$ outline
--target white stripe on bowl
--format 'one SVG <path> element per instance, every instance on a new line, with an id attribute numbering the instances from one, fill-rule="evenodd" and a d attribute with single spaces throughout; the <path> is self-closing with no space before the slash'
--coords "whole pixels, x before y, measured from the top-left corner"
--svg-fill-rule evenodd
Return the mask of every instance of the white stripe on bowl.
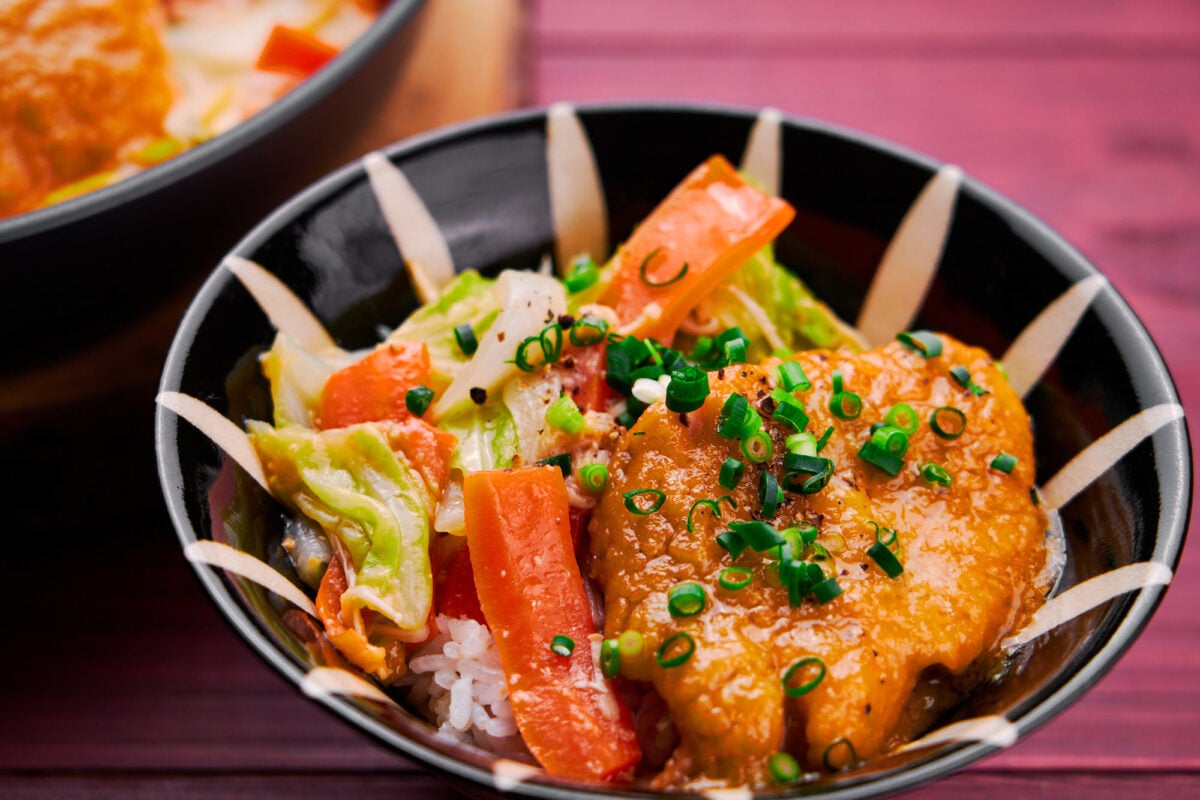
<path id="1" fill-rule="evenodd" d="M 199 540 L 189 543 L 184 549 L 185 556 L 189 561 L 217 567 L 238 575 L 284 598 L 314 618 L 318 617 L 316 608 L 312 601 L 282 574 L 264 562 L 227 544 L 210 540 Z"/>
<path id="2" fill-rule="evenodd" d="M 224 259 L 223 266 L 234 274 L 252 296 L 277 330 L 290 336 L 304 348 L 314 353 L 336 351 L 340 349 L 321 323 L 301 300 L 278 278 L 258 264 L 242 257 L 231 255 Z"/>
<path id="3" fill-rule="evenodd" d="M 1052 302 L 1021 332 L 1002 358 L 1010 384 L 1022 398 L 1036 385 L 1055 358 L 1096 296 L 1108 283 L 1104 276 L 1094 275 L 1077 282 Z"/>
<path id="4" fill-rule="evenodd" d="M 765 193 L 779 197 L 782 181 L 781 113 L 775 108 L 764 108 L 760 112 L 748 136 L 747 144 L 741 162 L 740 169 L 754 180 Z"/>
<path id="5" fill-rule="evenodd" d="M 184 393 L 164 391 L 155 398 L 158 404 L 172 411 L 190 423 L 228 455 L 261 486 L 269 491 L 266 478 L 256 452 L 247 435 L 243 430 L 207 404 Z"/>

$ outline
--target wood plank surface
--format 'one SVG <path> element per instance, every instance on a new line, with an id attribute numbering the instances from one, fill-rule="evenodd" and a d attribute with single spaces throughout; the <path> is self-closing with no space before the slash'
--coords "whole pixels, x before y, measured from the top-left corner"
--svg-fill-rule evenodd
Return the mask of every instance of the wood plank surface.
<path id="1" fill-rule="evenodd" d="M 666 99 L 764 106 L 858 128 L 958 164 L 1046 220 L 1102 268 L 1146 324 L 1174 372 L 1189 416 L 1200 415 L 1200 134 L 1200 4 L 1190 0 L 954 3 L 947 0 L 828 2 L 689 0 L 524 3 L 525 21 L 506 11 L 486 25 L 484 1 L 434 0 L 443 24 L 442 50 L 430 43 L 408 90 L 431 108 L 465 98 L 452 117 L 472 116 L 518 102 Z M 9 519 L 5 657 L 0 660 L 0 796 L 7 798 L 280 797 L 443 798 L 456 794 L 449 784 L 347 727 L 274 675 L 221 620 L 184 562 L 160 499 L 153 461 L 151 384 L 67 419 L 44 420 L 3 438 Z M 1176 580 L 1144 634 L 1105 679 L 1060 717 L 1008 750 L 903 798 L 1075 798 L 1200 797 L 1200 540 L 1194 529 Z M 466 31 L 504 33 L 508 51 L 471 50 Z M 111 492 L 108 475 L 122 475 L 121 491 Z"/>

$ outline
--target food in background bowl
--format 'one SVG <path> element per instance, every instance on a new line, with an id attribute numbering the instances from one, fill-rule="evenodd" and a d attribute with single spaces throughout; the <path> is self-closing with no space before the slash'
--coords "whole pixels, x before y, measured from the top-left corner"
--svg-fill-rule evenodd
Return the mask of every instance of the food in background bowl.
<path id="1" fill-rule="evenodd" d="M 829 185 L 799 196 L 796 220 L 764 251 L 787 221 L 786 205 L 743 184 L 720 160 L 707 163 L 648 218 L 644 204 L 668 157 L 676 167 L 698 128 L 732 153 L 743 118 L 700 112 L 591 112 L 601 176 L 561 166 L 561 152 L 586 152 L 577 139 L 562 145 L 562 109 L 550 116 L 549 180 L 527 163 L 538 117 L 499 123 L 495 139 L 472 128 L 445 143 L 447 162 L 415 189 L 381 156 L 337 175 L 267 223 L 225 263 L 281 331 L 259 370 L 265 326 L 232 334 L 223 320 L 255 316 L 230 273 L 211 278 L 180 333 L 164 376 L 161 404 L 193 422 L 245 469 L 195 484 L 211 454 L 164 411 L 159 418 L 164 485 L 189 556 L 266 585 L 298 607 L 280 612 L 256 586 L 239 584 L 248 604 L 292 656 L 252 633 L 259 649 L 312 693 L 402 749 L 485 785 L 548 784 L 591 795 L 588 781 L 634 778 L 635 787 L 708 789 L 806 783 L 816 790 L 891 791 L 1001 747 L 1077 695 L 1080 665 L 1109 650 L 1112 620 L 1137 628 L 1143 620 L 1114 598 L 1135 587 L 1145 610 L 1178 557 L 1180 497 L 1166 497 L 1166 539 L 1124 545 L 1109 516 L 1097 522 L 1112 539 L 1097 556 L 1090 537 L 1045 540 L 1056 511 L 1075 521 L 1094 500 L 1071 501 L 1122 459 L 1141 460 L 1145 437 L 1186 472 L 1170 383 L 1109 422 L 1125 432 L 1087 445 L 1057 432 L 1035 450 L 1021 396 L 1044 421 L 1062 419 L 1035 389 L 1104 283 L 1067 270 L 1033 312 L 1011 304 L 977 325 L 924 298 L 962 268 L 951 233 L 978 227 L 981 202 L 951 167 L 931 172 L 869 143 L 839 166 L 858 190 Z M 871 255 L 858 321 L 866 346 L 778 264 L 799 264 L 837 309 L 862 240 L 828 218 L 860 208 L 888 158 L 926 181 L 899 194 L 912 209 Z M 603 243 L 604 195 L 626 242 L 608 268 L 569 266 L 578 241 Z M 553 219 L 563 279 L 510 269 L 537 260 L 507 237 L 528 234 L 544 250 L 543 218 Z M 724 227 L 718 218 L 672 202 L 691 189 L 729 213 L 763 221 L 752 234 L 695 237 Z M 523 181 L 549 183 L 549 203 L 518 207 L 534 231 L 469 211 L 533 194 Z M 398 261 L 370 270 L 354 257 L 391 228 L 413 278 L 397 282 Z M 244 256 L 263 259 L 358 353 L 342 350 L 296 297 Z M 767 171 L 754 144 L 744 161 L 764 187 L 780 187 L 778 138 Z M 993 236 L 988 251 L 1018 273 L 1038 258 Z M 801 140 L 844 159 L 844 135 L 797 126 Z M 258 482 L 291 509 L 282 528 L 254 507 Z M 440 152 L 424 142 L 392 157 L 415 176 Z M 439 723 L 436 735 L 396 709 L 381 685 Z M 199 574 L 231 616 L 247 613 L 207 569 Z M 298 241 L 317 262 L 336 251 L 336 264 L 316 272 L 283 243 Z M 486 190 L 497 147 L 516 163 Z M 905 330 L 920 310 L 950 335 Z M 820 263 L 846 241 L 845 271 L 826 272 Z M 251 420 L 250 435 L 195 398 L 226 404 L 232 420 Z M 1008 371 L 958 337 L 1004 351 Z M 587 575 L 604 595 L 605 612 L 590 608 Z M 489 272 L 453 274 L 465 253 Z M 382 590 L 414 553 L 418 569 Z M 359 209 L 353 232 L 331 207 Z M 479 257 L 478 240 L 501 243 L 490 258 Z M 210 371 L 245 353 L 235 374 Z M 405 318 L 413 288 L 426 305 Z M 1054 582 L 1073 587 L 1041 605 Z M 1009 236 L 1003 206 L 987 207 Z M 579 509 L 596 503 L 586 535 Z M 334 293 L 348 279 L 372 289 Z M 592 540 L 581 570 L 575 547 Z"/>
<path id="2" fill-rule="evenodd" d="M 50 0 L 25 0 L 6 4 L 0 22 L 5 44 L 0 70 L 0 217 L 23 213 L 106 186 L 220 134 L 265 107 L 323 65 L 371 25 L 377 9 L 345 0 Z"/>

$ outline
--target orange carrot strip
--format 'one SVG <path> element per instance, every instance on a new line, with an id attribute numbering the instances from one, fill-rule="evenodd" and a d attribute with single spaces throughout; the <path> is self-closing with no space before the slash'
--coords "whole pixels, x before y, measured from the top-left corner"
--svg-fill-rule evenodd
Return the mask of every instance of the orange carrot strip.
<path id="1" fill-rule="evenodd" d="M 283 25 L 275 25 L 272 30 L 257 60 L 256 67 L 261 70 L 286 73 L 305 78 L 315 73 L 338 54 L 338 49 L 306 31 Z"/>
<path id="2" fill-rule="evenodd" d="M 407 419 L 411 416 L 406 407 L 406 395 L 409 390 L 428 380 L 430 371 L 430 358 L 425 343 L 399 342 L 380 347 L 361 360 L 332 374 L 327 380 L 321 396 L 317 413 L 317 426 L 322 429 L 333 429 L 364 422 Z"/>
<path id="3" fill-rule="evenodd" d="M 630 333 L 642 337 L 651 336 L 667 343 L 687 314 L 728 276 L 773 239 L 789 224 L 795 212 L 786 201 L 763 193 L 743 181 L 725 158 L 715 155 L 694 170 L 676 187 L 633 233 L 617 255 L 618 264 L 601 301 L 615 308 L 623 327 L 635 323 Z M 658 316 L 645 312 L 657 304 Z"/>
<path id="4" fill-rule="evenodd" d="M 331 559 L 319 585 L 315 603 L 327 637 L 347 660 L 369 673 L 376 674 L 387 671 L 386 654 L 384 648 L 371 644 L 365 635 L 357 630 L 346 627 L 342 614 L 341 598 L 348 587 L 348 581 L 340 555 L 335 554 Z"/>
<path id="5" fill-rule="evenodd" d="M 603 677 L 593 659 L 591 636 L 596 632 L 572 545 L 566 488 L 560 469 L 546 466 L 472 473 L 464 481 L 466 530 L 481 607 L 494 636 L 509 686 L 516 721 L 527 746 L 549 774 L 581 780 L 618 780 L 630 778 L 641 756 L 629 711 Z M 549 649 L 555 635 L 568 636 L 576 643 L 571 657 L 562 657 Z"/>

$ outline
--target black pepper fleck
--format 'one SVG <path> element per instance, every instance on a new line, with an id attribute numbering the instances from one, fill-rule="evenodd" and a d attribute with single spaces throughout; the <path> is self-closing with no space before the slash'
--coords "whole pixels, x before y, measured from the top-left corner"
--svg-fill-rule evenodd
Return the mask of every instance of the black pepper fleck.
<path id="1" fill-rule="evenodd" d="M 575 323 L 575 319 L 572 315 L 566 314 L 558 316 L 558 322 L 563 329 L 566 330 L 570 329 Z"/>
<path id="2" fill-rule="evenodd" d="M 478 405 L 482 405 L 486 403 L 487 399 L 487 390 L 481 387 L 472 387 L 469 391 L 469 396 L 474 403 Z"/>
<path id="3" fill-rule="evenodd" d="M 574 357 L 570 355 L 568 355 L 561 360 L 562 366 L 567 369 L 573 369 L 576 363 Z"/>

